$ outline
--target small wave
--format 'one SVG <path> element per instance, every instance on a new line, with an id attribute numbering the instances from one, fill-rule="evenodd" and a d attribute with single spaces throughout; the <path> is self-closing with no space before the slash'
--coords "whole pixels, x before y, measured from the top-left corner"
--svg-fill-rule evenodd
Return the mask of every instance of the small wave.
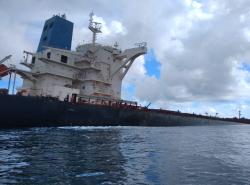
<path id="1" fill-rule="evenodd" d="M 64 127 L 59 127 L 57 128 L 63 129 L 78 130 L 100 130 L 98 129 L 105 130 L 112 129 L 123 128 L 120 126 L 66 126 Z"/>
<path id="2" fill-rule="evenodd" d="M 31 165 L 29 163 L 25 162 L 20 162 L 18 163 L 19 162 L 11 164 L 6 164 L 6 165 L 4 164 L 0 166 L 0 173 L 9 171 L 13 171 L 15 168 L 15 172 L 19 172 L 20 173 L 23 171 L 19 170 L 16 169 L 24 167 Z"/>
<path id="3" fill-rule="evenodd" d="M 76 175 L 77 178 L 82 177 L 86 177 L 97 176 L 104 175 L 104 173 L 102 172 L 95 172 L 91 173 L 85 173 Z"/>
<path id="4" fill-rule="evenodd" d="M 0 141 L 3 140 L 4 141 L 5 140 L 16 139 L 20 137 L 17 135 L 13 135 L 17 133 L 12 132 L 14 133 L 8 134 L 4 134 L 2 135 L 1 133 L 0 137 Z"/>

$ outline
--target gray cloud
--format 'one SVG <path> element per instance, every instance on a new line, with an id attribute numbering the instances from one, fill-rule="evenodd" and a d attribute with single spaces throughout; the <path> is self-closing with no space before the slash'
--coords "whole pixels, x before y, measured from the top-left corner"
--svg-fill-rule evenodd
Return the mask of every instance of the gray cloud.
<path id="1" fill-rule="evenodd" d="M 246 87 L 241 85 L 233 72 L 237 67 L 235 60 L 239 64 L 249 50 L 249 43 L 242 32 L 244 27 L 250 27 L 246 19 L 245 23 L 240 22 L 240 17 L 245 14 L 249 13 L 246 8 L 250 4 L 246 1 L 235 2 L 229 1 L 223 1 L 216 3 L 216 10 L 212 11 L 210 6 L 214 6 L 213 1 L 209 1 L 204 5 L 204 14 L 208 14 L 211 18 L 199 18 L 199 16 L 192 18 L 188 17 L 196 10 L 183 11 L 179 13 L 183 16 L 181 22 L 182 26 L 180 27 L 170 23 L 169 29 L 176 33 L 177 31 L 177 37 L 171 39 L 171 35 L 167 29 L 163 33 L 159 33 L 159 39 L 164 39 L 160 42 L 157 38 L 148 37 L 155 40 L 160 44 L 164 43 L 165 38 L 166 45 L 170 45 L 170 47 L 159 45 L 153 41 L 152 42 L 162 64 L 161 75 L 161 79 L 151 87 L 161 87 L 158 92 L 151 91 L 147 92 L 147 96 L 150 101 L 155 101 L 165 99 L 176 101 L 216 100 L 222 100 L 235 99 L 239 98 L 240 91 L 245 91 Z M 146 98 L 143 94 L 148 88 L 148 83 L 141 84 L 135 84 L 139 87 L 137 93 L 139 97 Z M 156 24 L 153 29 L 164 31 L 163 24 Z M 179 48 L 181 51 L 177 53 L 175 47 Z M 172 15 L 172 20 L 177 15 Z M 177 29 L 183 28 L 183 32 Z M 158 49 L 162 53 L 157 52 Z M 152 92 L 150 97 L 150 92 Z"/>

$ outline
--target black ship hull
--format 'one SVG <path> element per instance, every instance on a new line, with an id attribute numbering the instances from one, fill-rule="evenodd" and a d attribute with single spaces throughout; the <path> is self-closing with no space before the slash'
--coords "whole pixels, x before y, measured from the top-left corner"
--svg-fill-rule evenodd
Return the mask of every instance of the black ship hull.
<path id="1" fill-rule="evenodd" d="M 83 104 L 64 102 L 49 98 L 41 97 L 28 97 L 13 95 L 0 95 L 0 128 L 10 128 L 33 127 L 43 127 L 66 126 L 176 126 L 199 125 L 205 125 L 232 124 L 233 122 L 220 119 L 211 118 L 207 117 L 169 111 L 149 109 L 137 109 L 129 107 L 117 107 L 89 104 Z"/>

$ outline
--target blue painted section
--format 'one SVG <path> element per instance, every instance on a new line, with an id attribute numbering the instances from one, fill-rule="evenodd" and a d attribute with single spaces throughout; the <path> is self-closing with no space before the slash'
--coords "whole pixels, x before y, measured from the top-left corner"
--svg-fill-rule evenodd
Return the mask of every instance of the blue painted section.
<path id="1" fill-rule="evenodd" d="M 159 61 L 158 61 L 156 57 L 153 49 L 150 49 L 147 55 L 145 55 L 145 67 L 147 71 L 147 74 L 150 76 L 155 76 L 158 80 L 160 77 L 160 69 L 161 65 Z"/>
<path id="2" fill-rule="evenodd" d="M 47 20 L 46 21 L 44 25 L 43 31 L 41 36 L 37 52 L 41 51 L 44 49 L 43 46 L 47 46 L 57 48 L 71 50 L 71 46 L 73 30 L 73 23 L 59 16 L 53 16 L 53 17 Z"/>

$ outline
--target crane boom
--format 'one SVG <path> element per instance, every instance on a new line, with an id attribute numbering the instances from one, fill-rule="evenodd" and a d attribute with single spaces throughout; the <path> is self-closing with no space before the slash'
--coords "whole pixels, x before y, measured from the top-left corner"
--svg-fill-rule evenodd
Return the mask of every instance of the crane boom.
<path id="1" fill-rule="evenodd" d="M 1 60 L 0 59 L 0 64 L 1 64 L 12 57 L 12 55 L 9 55 L 7 56 Z"/>

